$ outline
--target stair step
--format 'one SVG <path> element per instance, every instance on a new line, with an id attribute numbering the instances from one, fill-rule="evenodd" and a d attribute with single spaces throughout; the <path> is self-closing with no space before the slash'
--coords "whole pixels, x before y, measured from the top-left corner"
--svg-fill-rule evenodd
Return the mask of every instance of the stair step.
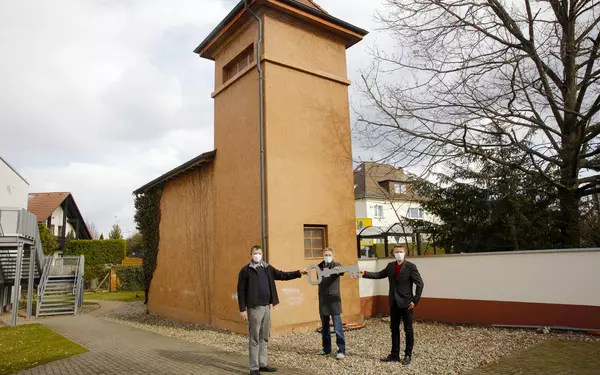
<path id="1" fill-rule="evenodd" d="M 66 311 L 64 312 L 44 312 L 46 313 L 41 312 L 38 314 L 36 315 L 40 316 L 44 316 L 61 315 L 74 315 L 74 311 Z"/>
<path id="2" fill-rule="evenodd" d="M 59 299 L 63 300 L 64 299 L 68 299 L 72 297 L 74 297 L 74 295 L 70 294 L 56 294 L 52 295 L 43 296 L 42 301 L 52 299 Z"/>
<path id="3" fill-rule="evenodd" d="M 42 302 L 40 305 L 40 309 L 41 307 L 52 306 L 59 306 L 74 305 L 75 303 L 75 301 L 64 301 L 66 302 L 57 303 L 59 302 L 48 303 Z"/>
<path id="4" fill-rule="evenodd" d="M 64 293 L 73 292 L 73 287 L 68 288 L 61 289 L 47 290 L 49 289 L 44 290 L 44 294 L 49 294 Z"/>
<path id="5" fill-rule="evenodd" d="M 64 298 L 58 298 L 58 296 L 50 298 L 43 298 L 41 301 L 42 304 L 47 303 L 59 303 L 70 302 L 75 300 L 75 296 L 64 296 Z"/>
<path id="6" fill-rule="evenodd" d="M 70 311 L 74 311 L 74 307 L 72 306 L 68 306 L 66 307 L 56 307 L 40 308 L 40 312 L 55 312 Z"/>

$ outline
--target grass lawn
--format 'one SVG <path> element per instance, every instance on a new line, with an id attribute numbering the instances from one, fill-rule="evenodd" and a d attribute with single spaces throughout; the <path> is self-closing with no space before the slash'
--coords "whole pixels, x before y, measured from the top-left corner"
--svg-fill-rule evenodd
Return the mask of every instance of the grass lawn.
<path id="1" fill-rule="evenodd" d="M 121 292 L 95 292 L 97 293 L 89 292 L 84 294 L 84 299 L 93 300 L 103 300 L 118 301 L 127 302 L 144 301 L 144 292 L 140 291 L 138 294 L 140 298 L 136 298 L 136 292 L 123 291 Z"/>
<path id="2" fill-rule="evenodd" d="M 79 354 L 87 352 L 87 349 L 67 339 L 46 327 L 39 324 L 30 324 L 26 325 L 13 327 L 4 327 L 0 328 L 0 375 L 6 375 Z"/>
<path id="3" fill-rule="evenodd" d="M 525 374 L 529 375 L 542 374 L 548 374 L 563 375 L 570 374 L 585 375 L 600 374 L 600 342 L 566 341 L 553 340 L 547 341 L 528 349 L 512 354 L 501 359 L 497 362 L 483 367 L 468 374 L 476 375 L 499 374 Z"/>

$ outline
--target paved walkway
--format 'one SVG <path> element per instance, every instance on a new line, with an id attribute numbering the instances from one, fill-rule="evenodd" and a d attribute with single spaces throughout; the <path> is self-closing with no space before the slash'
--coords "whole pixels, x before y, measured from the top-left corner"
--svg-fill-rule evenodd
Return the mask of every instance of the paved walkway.
<path id="1" fill-rule="evenodd" d="M 44 325 L 87 348 L 89 352 L 18 373 L 23 375 L 28 374 L 58 375 L 69 374 L 141 374 L 145 375 L 154 374 L 249 374 L 247 357 L 239 355 L 130 327 L 97 318 L 119 305 L 119 303 L 102 301 L 102 308 L 86 315 L 41 319 L 36 322 Z M 285 369 L 279 369 L 278 374 L 301 375 L 304 371 Z"/>
<path id="2" fill-rule="evenodd" d="M 519 352 L 513 353 L 492 364 L 471 371 L 467 375 L 493 375 L 497 374 L 516 375 L 524 374 L 531 375 L 596 375 L 600 374 L 600 342 L 549 340 Z"/>

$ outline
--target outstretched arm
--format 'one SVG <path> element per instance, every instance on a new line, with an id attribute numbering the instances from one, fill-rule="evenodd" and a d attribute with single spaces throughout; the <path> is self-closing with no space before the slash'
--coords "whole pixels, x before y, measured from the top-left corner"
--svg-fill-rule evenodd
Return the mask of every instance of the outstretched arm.
<path id="1" fill-rule="evenodd" d="M 371 272 L 364 270 L 361 271 L 363 278 L 370 279 L 382 279 L 387 277 L 387 266 L 386 268 L 378 272 Z"/>
<path id="2" fill-rule="evenodd" d="M 281 280 L 283 281 L 296 279 L 301 277 L 302 276 L 302 272 L 298 270 L 297 271 L 287 272 L 281 271 L 271 266 L 273 270 L 275 280 Z"/>

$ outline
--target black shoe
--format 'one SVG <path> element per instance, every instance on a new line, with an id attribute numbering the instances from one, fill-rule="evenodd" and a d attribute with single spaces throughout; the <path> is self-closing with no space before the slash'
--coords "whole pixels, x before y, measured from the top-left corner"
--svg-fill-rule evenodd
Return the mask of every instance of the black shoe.
<path id="1" fill-rule="evenodd" d="M 402 364 L 406 366 L 410 364 L 411 362 L 411 356 L 409 355 L 405 355 L 404 360 L 403 358 Z"/>
<path id="2" fill-rule="evenodd" d="M 395 355 L 391 354 L 385 358 L 381 359 L 381 362 L 400 362 L 400 358 L 399 355 Z"/>
<path id="3" fill-rule="evenodd" d="M 260 367 L 259 372 L 277 372 L 277 369 L 273 367 L 267 366 L 263 366 L 265 367 Z"/>
<path id="4" fill-rule="evenodd" d="M 257 370 L 251 370 L 250 373 L 250 375 L 260 375 L 260 372 Z"/>

